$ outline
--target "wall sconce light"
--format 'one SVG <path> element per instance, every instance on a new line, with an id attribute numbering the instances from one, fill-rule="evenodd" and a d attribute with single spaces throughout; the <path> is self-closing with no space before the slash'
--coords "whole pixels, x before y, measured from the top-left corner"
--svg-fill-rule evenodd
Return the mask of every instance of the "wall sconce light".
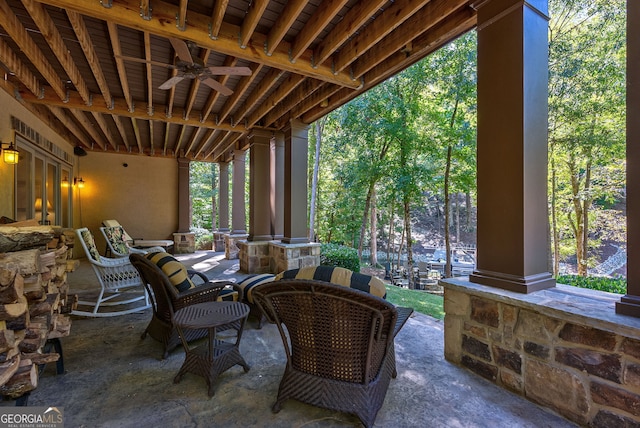
<path id="1" fill-rule="evenodd" d="M 85 183 L 82 177 L 74 177 L 74 186 L 76 186 L 79 188 L 84 188 Z"/>
<path id="2" fill-rule="evenodd" d="M 3 159 L 5 163 L 12 165 L 17 164 L 19 160 L 19 154 L 18 150 L 16 150 L 13 144 L 13 142 L 9 143 L 7 148 L 3 149 L 1 149 L 1 148 L 3 144 L 0 140 L 0 148 L 3 152 Z"/>
<path id="3" fill-rule="evenodd" d="M 70 184 L 67 176 L 65 176 L 61 181 L 60 185 L 61 185 L 62 188 L 68 188 Z"/>

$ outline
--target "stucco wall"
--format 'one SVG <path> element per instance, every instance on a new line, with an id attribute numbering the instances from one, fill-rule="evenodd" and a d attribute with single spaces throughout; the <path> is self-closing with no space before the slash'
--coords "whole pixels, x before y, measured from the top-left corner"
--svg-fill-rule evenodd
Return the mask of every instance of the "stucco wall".
<path id="1" fill-rule="evenodd" d="M 178 221 L 178 164 L 175 158 L 152 158 L 145 156 L 92 152 L 88 151 L 87 156 L 81 157 L 77 163 L 75 174 L 81 176 L 85 182 L 85 188 L 75 191 L 74 200 L 74 227 L 88 227 L 94 234 L 98 247 L 102 253 L 105 247 L 105 243 L 99 229 L 104 219 L 117 219 L 132 237 L 150 239 L 173 239 L 173 233 L 177 231 Z"/>

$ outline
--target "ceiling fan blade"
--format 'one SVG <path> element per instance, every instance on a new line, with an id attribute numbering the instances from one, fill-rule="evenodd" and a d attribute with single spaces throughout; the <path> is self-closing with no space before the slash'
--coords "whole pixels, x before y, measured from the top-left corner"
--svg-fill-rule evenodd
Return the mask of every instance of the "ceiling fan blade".
<path id="1" fill-rule="evenodd" d="M 159 89 L 166 90 L 170 89 L 185 78 L 185 76 L 183 75 L 178 75 L 173 77 L 172 77 L 159 86 Z"/>
<path id="2" fill-rule="evenodd" d="M 233 91 L 228 88 L 212 78 L 207 78 L 203 80 L 202 81 L 202 82 L 211 88 L 221 93 L 222 95 L 227 96 L 233 94 Z"/>
<path id="3" fill-rule="evenodd" d="M 249 67 L 231 67 L 217 66 L 207 67 L 210 74 L 215 75 L 232 75 L 249 76 L 253 73 Z"/>
<path id="4" fill-rule="evenodd" d="M 118 58 L 122 59 L 126 61 L 148 64 L 164 67 L 170 69 L 178 69 L 175 65 L 163 63 L 155 61 L 148 61 L 144 59 L 132 57 L 127 56 L 115 55 L 116 58 Z"/>
<path id="5" fill-rule="evenodd" d="M 186 43 L 182 40 L 174 38 L 168 38 L 175 51 L 181 61 L 187 62 L 192 65 L 194 62 L 189 49 Z"/>

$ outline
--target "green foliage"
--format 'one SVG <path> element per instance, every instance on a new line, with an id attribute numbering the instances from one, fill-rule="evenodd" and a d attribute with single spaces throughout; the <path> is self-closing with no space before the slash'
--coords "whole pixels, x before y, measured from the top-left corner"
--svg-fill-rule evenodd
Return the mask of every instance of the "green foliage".
<path id="1" fill-rule="evenodd" d="M 215 227 L 212 215 L 213 209 L 212 205 L 217 195 L 217 187 L 214 188 L 216 180 L 216 164 L 204 162 L 191 162 L 190 167 L 190 183 L 192 226 L 197 229 L 205 229 L 210 232 Z"/>
<path id="2" fill-rule="evenodd" d="M 191 227 L 189 231 L 195 234 L 195 242 L 196 250 L 211 250 L 213 245 L 213 233 L 209 230 L 201 228 Z"/>
<path id="3" fill-rule="evenodd" d="M 557 283 L 575 286 L 580 288 L 584 288 L 603 291 L 620 294 L 626 294 L 627 282 L 625 278 L 590 277 L 586 277 L 574 275 L 560 275 L 556 279 Z"/>
<path id="4" fill-rule="evenodd" d="M 356 249 L 336 244 L 321 244 L 321 250 L 320 263 L 321 265 L 342 267 L 350 270 L 354 272 L 360 272 L 360 262 Z"/>
<path id="5" fill-rule="evenodd" d="M 405 307 L 411 307 L 417 312 L 443 320 L 445 314 L 443 304 L 443 297 L 417 290 L 410 290 L 391 285 L 387 285 L 387 300 L 395 305 Z"/>

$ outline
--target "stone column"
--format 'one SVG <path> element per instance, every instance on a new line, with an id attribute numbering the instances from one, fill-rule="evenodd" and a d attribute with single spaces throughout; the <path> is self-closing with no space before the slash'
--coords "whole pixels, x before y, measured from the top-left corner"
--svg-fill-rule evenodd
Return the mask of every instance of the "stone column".
<path id="1" fill-rule="evenodd" d="M 274 239 L 281 240 L 284 236 L 284 134 L 277 131 L 271 141 L 271 179 L 271 226 Z"/>
<path id="2" fill-rule="evenodd" d="M 248 241 L 268 241 L 273 239 L 271 228 L 271 206 L 270 153 L 270 144 L 272 133 L 267 131 L 255 130 L 249 135 L 250 153 L 250 173 L 249 232 Z"/>
<path id="3" fill-rule="evenodd" d="M 627 237 L 627 293 L 616 305 L 616 312 L 640 318 L 640 264 L 635 263 L 636 258 L 640 258 L 640 225 L 636 219 L 640 217 L 640 58 L 640 2 L 629 0 L 627 4 L 627 62 L 626 131 L 627 186 L 626 191 Z"/>
<path id="4" fill-rule="evenodd" d="M 245 200 L 245 158 L 246 152 L 241 150 L 234 150 L 233 167 L 232 209 L 232 234 L 246 234 L 246 223 Z"/>
<path id="5" fill-rule="evenodd" d="M 307 180 L 308 144 L 307 125 L 298 120 L 293 119 L 283 128 L 284 136 L 284 236 L 281 242 L 289 244 L 309 243 L 307 232 Z"/>
<path id="6" fill-rule="evenodd" d="M 469 278 L 472 282 L 525 293 L 555 286 L 555 282 L 548 270 L 547 160 L 548 82 L 548 5 L 546 0 L 533 0 L 526 2 L 515 0 L 492 0 L 480 4 L 478 11 L 478 131 L 477 139 L 478 227 L 477 239 L 478 247 L 477 268 Z"/>

